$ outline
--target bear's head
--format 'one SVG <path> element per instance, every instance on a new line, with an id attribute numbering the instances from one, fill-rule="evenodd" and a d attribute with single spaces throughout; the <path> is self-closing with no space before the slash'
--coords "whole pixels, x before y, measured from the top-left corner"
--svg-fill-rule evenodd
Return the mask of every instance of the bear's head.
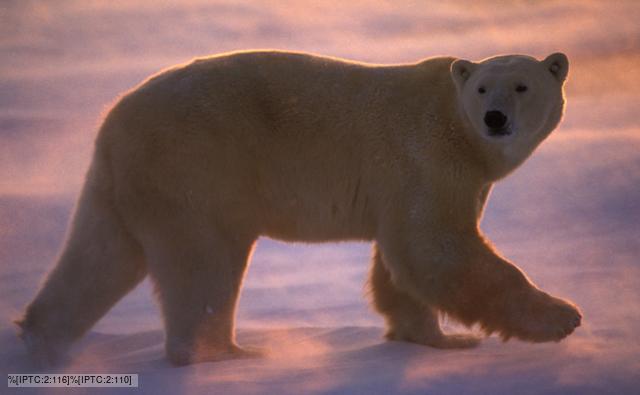
<path id="1" fill-rule="evenodd" d="M 467 125 L 466 130 L 472 143 L 481 149 L 488 164 L 497 179 L 502 177 L 522 163 L 559 123 L 564 110 L 564 102 L 563 86 L 568 73 L 568 59 L 563 53 L 555 53 L 540 61 L 528 56 L 518 55 L 496 56 L 477 63 L 466 60 L 458 59 L 451 64 L 450 72 L 458 94 L 459 109 Z"/>

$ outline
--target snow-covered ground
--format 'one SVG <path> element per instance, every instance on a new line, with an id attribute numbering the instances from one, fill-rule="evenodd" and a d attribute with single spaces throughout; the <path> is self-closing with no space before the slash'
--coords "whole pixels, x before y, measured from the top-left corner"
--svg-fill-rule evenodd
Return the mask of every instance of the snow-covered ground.
<path id="1" fill-rule="evenodd" d="M 163 359 L 161 322 L 147 281 L 124 299 L 74 348 L 72 364 L 60 370 L 68 373 L 107 372 L 140 373 L 140 389 L 147 393 L 249 393 L 253 394 L 306 393 L 483 393 L 632 394 L 640 392 L 640 28 L 640 5 L 634 1 L 463 2 L 417 1 L 210 1 L 158 2 L 149 0 L 120 2 L 102 1 L 4 1 L 0 3 L 0 296 L 0 374 L 33 372 L 12 324 L 55 259 L 91 153 L 91 144 L 101 117 L 117 95 L 159 69 L 202 55 L 245 48 L 273 48 L 301 50 L 380 63 L 412 61 L 442 53 L 477 59 L 499 53 L 526 53 L 541 57 L 561 49 L 571 60 L 567 115 L 561 126 L 524 166 L 494 189 L 482 227 L 505 256 L 519 264 L 540 287 L 575 301 L 584 310 L 584 324 L 564 342 L 534 345 L 515 341 L 504 343 L 492 337 L 473 350 L 447 351 L 382 341 L 382 320 L 367 307 L 365 286 L 370 248 L 367 244 L 292 245 L 264 239 L 258 243 L 239 308 L 239 342 L 270 350 L 267 358 L 211 363 L 174 369 Z M 11 388 L 10 393 L 52 392 Z M 451 330 L 463 330 L 448 322 Z"/>

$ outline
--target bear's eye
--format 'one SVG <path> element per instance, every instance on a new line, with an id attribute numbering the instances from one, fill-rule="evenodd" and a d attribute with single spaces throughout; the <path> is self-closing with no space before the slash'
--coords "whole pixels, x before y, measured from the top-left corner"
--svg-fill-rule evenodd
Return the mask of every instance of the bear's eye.
<path id="1" fill-rule="evenodd" d="M 529 89 L 528 88 L 526 85 L 519 84 L 521 85 L 517 85 L 516 89 L 515 87 L 516 92 L 521 93 L 525 92 Z"/>
<path id="2" fill-rule="evenodd" d="M 478 88 L 478 93 L 483 94 L 487 91 L 486 90 L 485 88 L 481 86 L 481 87 Z"/>

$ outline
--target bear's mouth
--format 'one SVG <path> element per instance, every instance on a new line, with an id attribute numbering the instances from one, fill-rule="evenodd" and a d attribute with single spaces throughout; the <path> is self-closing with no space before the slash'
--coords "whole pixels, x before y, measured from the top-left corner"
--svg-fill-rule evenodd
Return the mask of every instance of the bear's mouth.
<path id="1" fill-rule="evenodd" d="M 488 131 L 488 135 L 492 137 L 496 137 L 498 138 L 511 135 L 512 133 L 512 129 L 511 131 L 510 125 L 508 125 L 501 128 L 489 128 Z"/>

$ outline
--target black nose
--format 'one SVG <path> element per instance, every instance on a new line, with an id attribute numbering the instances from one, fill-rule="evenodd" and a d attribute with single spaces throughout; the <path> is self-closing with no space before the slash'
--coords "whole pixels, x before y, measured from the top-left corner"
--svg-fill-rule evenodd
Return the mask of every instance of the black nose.
<path id="1" fill-rule="evenodd" d="M 504 127 L 507 122 L 507 118 L 502 112 L 498 111 L 489 111 L 485 113 L 484 121 L 487 126 L 492 129 L 500 129 Z"/>

